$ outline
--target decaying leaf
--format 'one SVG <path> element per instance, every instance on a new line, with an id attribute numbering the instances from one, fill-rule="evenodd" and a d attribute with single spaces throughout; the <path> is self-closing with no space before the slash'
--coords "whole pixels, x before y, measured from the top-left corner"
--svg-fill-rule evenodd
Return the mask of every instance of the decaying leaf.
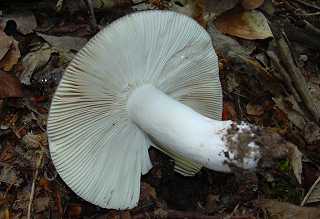
<path id="1" fill-rule="evenodd" d="M 302 154 L 295 145 L 292 145 L 290 149 L 289 147 L 289 158 L 290 164 L 292 168 L 294 174 L 296 178 L 299 183 L 300 184 L 301 184 L 302 166 Z"/>
<path id="2" fill-rule="evenodd" d="M 223 106 L 223 112 L 222 116 L 223 120 L 230 120 L 237 121 L 237 112 L 235 111 L 235 107 L 233 103 L 230 101 L 224 101 Z"/>
<path id="3" fill-rule="evenodd" d="M 79 204 L 70 204 L 67 209 L 67 213 L 70 218 L 79 218 L 81 214 L 82 210 L 82 206 Z"/>
<path id="4" fill-rule="evenodd" d="M 9 49 L 1 60 L 0 63 L 0 69 L 4 70 L 5 71 L 10 71 L 15 64 L 17 64 L 19 59 L 21 55 L 20 56 L 20 51 L 18 46 L 18 42 L 14 40 L 14 39 L 10 37 L 11 39 L 11 43 L 9 47 Z M 0 38 L 1 40 L 1 36 Z"/>
<path id="5" fill-rule="evenodd" d="M 264 112 L 264 107 L 261 105 L 252 103 L 248 103 L 246 106 L 246 111 L 248 115 L 257 116 L 261 116 Z"/>
<path id="6" fill-rule="evenodd" d="M 11 166 L 5 166 L 1 169 L 0 176 L 0 182 L 7 183 L 5 184 L 11 185 L 20 186 L 23 181 L 23 179 L 18 176 L 15 169 Z"/>
<path id="7" fill-rule="evenodd" d="M 12 44 L 13 40 L 13 38 L 6 35 L 1 30 L 2 34 L 0 36 L 0 60 L 4 58 L 5 54 L 6 55 L 10 48 Z"/>
<path id="8" fill-rule="evenodd" d="M 34 211 L 37 213 L 47 210 L 49 206 L 50 198 L 51 197 L 45 196 L 43 197 L 37 197 L 34 201 L 33 205 L 34 207 Z"/>
<path id="9" fill-rule="evenodd" d="M 232 11 L 224 14 L 217 18 L 215 22 L 217 29 L 224 33 L 242 38 L 251 40 L 260 39 L 265 39 L 273 36 L 267 20 L 261 12 L 254 10 L 248 11 L 236 12 Z"/>
<path id="10" fill-rule="evenodd" d="M 31 83 L 31 78 L 34 72 L 35 72 L 45 66 L 46 64 L 49 60 L 52 52 L 51 48 L 48 44 L 44 44 L 37 50 L 29 53 L 23 58 L 22 63 L 24 67 L 24 69 L 20 75 L 19 76 L 21 83 L 25 84 L 26 85 L 30 85 Z"/>
<path id="11" fill-rule="evenodd" d="M 12 20 L 17 24 L 17 29 L 20 33 L 24 34 L 28 34 L 33 32 L 33 30 L 37 27 L 37 23 L 36 19 L 34 15 L 31 11 L 23 11 L 25 12 L 18 11 L 20 12 L 16 12 L 5 15 L 4 17 L 0 19 L 0 22 L 1 26 L 5 27 L 7 21 Z"/>
<path id="12" fill-rule="evenodd" d="M 20 82 L 16 77 L 9 73 L 1 72 L 0 73 L 0 99 L 10 97 L 21 97 L 22 95 L 22 90 Z"/>
<path id="13" fill-rule="evenodd" d="M 38 35 L 47 41 L 50 45 L 59 49 L 72 50 L 78 51 L 79 50 L 87 43 L 87 39 L 79 37 L 63 36 L 60 37 L 56 36 L 48 35 L 39 33 L 36 34 Z"/>
<path id="14" fill-rule="evenodd" d="M 320 210 L 319 208 L 307 207 L 302 207 L 298 206 L 288 203 L 282 202 L 275 200 L 270 200 L 266 199 L 257 202 L 257 207 L 263 210 L 267 213 L 268 218 L 273 219 L 291 219 L 295 218 L 300 219 L 316 219 L 320 218 Z"/>
<path id="15" fill-rule="evenodd" d="M 264 0 L 242 0 L 241 3 L 242 7 L 247 10 L 250 10 L 255 9 L 261 6 L 264 2 Z"/>
<path id="16" fill-rule="evenodd" d="M 47 145 L 47 137 L 45 133 L 35 134 L 31 133 L 27 133 L 27 134 L 23 136 L 22 141 L 25 144 L 29 147 L 34 148 L 40 148 L 46 145 Z"/>
<path id="17" fill-rule="evenodd" d="M 314 122 L 310 121 L 311 122 L 307 122 L 305 126 L 303 131 L 304 131 L 305 138 L 307 143 L 310 144 L 315 143 L 320 141 L 320 129 L 319 125 Z"/>
<path id="18" fill-rule="evenodd" d="M 287 114 L 289 120 L 296 126 L 300 129 L 303 130 L 306 124 L 306 119 L 305 119 L 303 111 L 300 108 L 298 104 L 293 96 L 284 97 L 278 96 L 280 97 L 274 97 L 273 100 L 274 101 L 276 106 L 285 113 Z"/>
<path id="19" fill-rule="evenodd" d="M 140 199 L 139 202 L 141 206 L 150 204 L 150 202 L 155 201 L 157 198 L 156 190 L 150 185 L 148 183 L 142 182 L 141 185 Z"/>

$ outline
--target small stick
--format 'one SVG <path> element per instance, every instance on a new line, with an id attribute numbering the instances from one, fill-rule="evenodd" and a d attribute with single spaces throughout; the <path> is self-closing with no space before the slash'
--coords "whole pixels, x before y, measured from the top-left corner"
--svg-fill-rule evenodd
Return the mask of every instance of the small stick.
<path id="1" fill-rule="evenodd" d="M 32 184 L 30 195 L 29 202 L 28 206 L 27 219 L 31 219 L 31 215 L 32 205 L 34 197 L 36 181 L 38 176 L 39 170 L 39 168 L 42 162 L 43 154 L 44 153 L 41 153 L 39 158 L 37 159 L 36 164 L 36 168 Z"/>
<path id="2" fill-rule="evenodd" d="M 299 0 L 294 0 L 294 1 L 304 5 L 311 8 L 315 9 L 320 10 L 320 7 L 317 6 L 309 3 L 305 1 Z"/>
<path id="3" fill-rule="evenodd" d="M 319 183 L 320 181 L 320 177 L 318 177 L 318 178 L 311 187 L 305 196 L 303 200 L 300 205 L 300 206 L 304 206 L 306 202 L 315 188 Z"/>
<path id="4" fill-rule="evenodd" d="M 89 10 L 90 22 L 91 29 L 95 34 L 98 29 L 97 24 L 97 23 L 93 7 L 92 0 L 86 0 L 87 6 Z"/>

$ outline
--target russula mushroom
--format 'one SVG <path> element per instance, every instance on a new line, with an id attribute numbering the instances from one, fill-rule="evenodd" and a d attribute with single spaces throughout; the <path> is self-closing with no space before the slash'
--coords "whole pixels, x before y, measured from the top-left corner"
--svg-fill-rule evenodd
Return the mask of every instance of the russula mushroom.
<path id="1" fill-rule="evenodd" d="M 175 170 L 185 175 L 194 175 L 202 166 L 219 171 L 230 171 L 228 162 L 244 168 L 254 168 L 259 155 L 252 142 L 242 159 L 235 159 L 238 153 L 228 146 L 227 130 L 232 126 L 232 121 L 219 121 L 222 109 L 222 93 L 219 78 L 217 57 L 212 46 L 211 40 L 206 31 L 191 18 L 174 12 L 164 11 L 146 11 L 131 14 L 116 20 L 92 38 L 76 56 L 67 68 L 53 98 L 48 120 L 48 134 L 51 157 L 59 174 L 69 187 L 85 200 L 105 208 L 121 209 L 132 208 L 138 204 L 141 174 L 147 173 L 152 166 L 149 158 L 148 149 L 151 144 L 173 158 L 176 165 Z M 238 125 L 237 130 L 246 130 L 245 126 Z"/>

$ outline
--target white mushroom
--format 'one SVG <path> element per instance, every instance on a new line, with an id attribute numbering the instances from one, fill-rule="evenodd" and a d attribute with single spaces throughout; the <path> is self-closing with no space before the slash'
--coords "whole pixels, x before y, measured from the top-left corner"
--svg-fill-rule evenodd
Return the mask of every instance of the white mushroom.
<path id="1" fill-rule="evenodd" d="M 67 68 L 53 99 L 48 120 L 48 133 L 51 156 L 58 172 L 67 185 L 80 196 L 90 202 L 105 208 L 124 209 L 136 206 L 139 198 L 141 174 L 147 173 L 152 166 L 148 154 L 149 145 L 153 145 L 176 161 L 175 170 L 185 175 L 193 175 L 199 171 L 202 166 L 219 171 L 230 171 L 227 161 L 244 168 L 255 168 L 258 155 L 255 151 L 255 144 L 250 144 L 250 151 L 244 159 L 235 159 L 237 152 L 230 149 L 228 145 L 227 130 L 231 127 L 232 121 L 220 121 L 222 106 L 222 93 L 219 78 L 217 57 L 212 46 L 210 38 L 206 31 L 191 18 L 174 12 L 164 11 L 146 11 L 128 15 L 115 21 L 95 36 L 76 56 Z M 240 125 L 240 131 L 247 128 Z"/>

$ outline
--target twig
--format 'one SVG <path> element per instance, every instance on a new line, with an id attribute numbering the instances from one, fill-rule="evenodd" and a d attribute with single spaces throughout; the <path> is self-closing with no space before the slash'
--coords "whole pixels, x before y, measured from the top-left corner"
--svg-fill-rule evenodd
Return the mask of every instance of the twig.
<path id="1" fill-rule="evenodd" d="M 267 54 L 271 61 L 274 65 L 275 67 L 279 72 L 281 76 L 280 80 L 284 82 L 289 90 L 293 95 L 297 101 L 298 102 L 300 102 L 300 97 L 297 92 L 293 84 L 290 76 L 286 70 L 284 69 L 275 53 L 272 51 L 267 51 Z"/>
<path id="2" fill-rule="evenodd" d="M 85 1 L 89 10 L 90 19 L 90 23 L 91 29 L 93 33 L 96 33 L 97 29 L 98 31 L 97 22 L 95 16 L 95 15 L 93 7 L 92 0 L 87 0 Z"/>
<path id="3" fill-rule="evenodd" d="M 319 36 L 320 36 L 320 29 L 316 27 L 307 21 L 305 20 L 303 21 L 305 25 L 305 28 L 309 30 L 310 31 L 311 31 Z"/>
<path id="4" fill-rule="evenodd" d="M 311 187 L 305 196 L 303 200 L 300 205 L 300 206 L 304 206 L 304 205 L 310 196 L 314 189 L 318 184 L 320 181 L 320 175 Z"/>
<path id="5" fill-rule="evenodd" d="M 317 6 L 309 3 L 305 1 L 299 0 L 294 0 L 294 1 L 304 5 L 310 8 L 311 8 L 315 9 L 320 10 L 320 7 Z"/>
<path id="6" fill-rule="evenodd" d="M 41 153 L 39 158 L 37 159 L 36 164 L 36 168 L 35 173 L 33 179 L 30 195 L 28 206 L 27 219 L 31 219 L 32 204 L 33 202 L 35 190 L 36 181 L 38 176 L 39 170 L 39 168 L 42 162 L 43 157 L 43 153 Z"/>
<path id="7" fill-rule="evenodd" d="M 315 119 L 318 124 L 320 121 L 320 108 L 315 102 L 309 92 L 306 81 L 302 73 L 298 67 L 296 66 L 289 47 L 284 38 L 282 34 L 277 41 L 280 57 L 283 64 L 285 68 L 290 74 L 293 84 L 299 94 L 305 105 L 311 114 Z"/>
<path id="8" fill-rule="evenodd" d="M 315 12 L 311 13 L 300 13 L 302 14 L 296 13 L 296 15 L 301 16 L 315 16 L 320 15 L 320 12 Z"/>

